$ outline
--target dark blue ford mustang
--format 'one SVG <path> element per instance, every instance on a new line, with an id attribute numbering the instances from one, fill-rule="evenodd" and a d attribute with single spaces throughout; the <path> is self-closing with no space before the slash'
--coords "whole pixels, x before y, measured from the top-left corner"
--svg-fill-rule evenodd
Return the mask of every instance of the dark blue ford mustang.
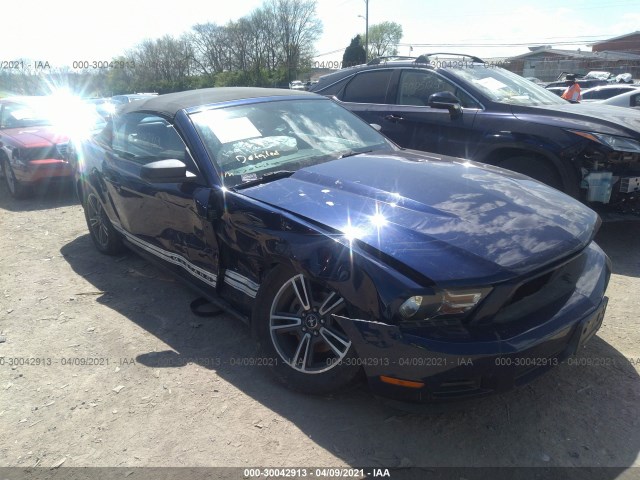
<path id="1" fill-rule="evenodd" d="M 595 213 L 575 200 L 525 176 L 465 160 L 399 149 L 367 124 L 323 96 L 287 90 L 234 88 L 198 90 L 159 96 L 130 104 L 113 117 L 104 131 L 75 148 L 78 161 L 77 185 L 92 238 L 98 250 L 111 255 L 126 246 L 163 264 L 213 302 L 247 322 L 277 377 L 292 388 L 311 393 L 329 392 L 353 382 L 363 370 L 374 392 L 406 400 L 425 401 L 478 396 L 523 384 L 575 352 L 598 331 L 606 306 L 605 291 L 610 273 L 609 259 L 592 240 L 600 222 Z"/>

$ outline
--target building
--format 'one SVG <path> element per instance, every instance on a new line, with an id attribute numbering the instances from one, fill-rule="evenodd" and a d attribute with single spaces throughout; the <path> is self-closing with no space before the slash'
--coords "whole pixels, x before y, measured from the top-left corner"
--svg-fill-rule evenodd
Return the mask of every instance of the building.
<path id="1" fill-rule="evenodd" d="M 607 40 L 596 42 L 591 45 L 593 52 L 617 52 L 640 55 L 640 31 L 636 31 L 631 33 L 612 38 Z"/>
<path id="2" fill-rule="evenodd" d="M 530 47 L 530 52 L 509 59 L 508 69 L 525 77 L 534 77 L 547 82 L 556 80 L 562 72 L 581 74 L 585 74 L 591 71 L 606 71 L 616 75 L 624 73 L 631 73 L 634 78 L 640 78 L 640 54 L 626 51 L 604 50 L 589 52 L 577 50 L 569 50 L 555 49 L 549 46 Z M 617 40 L 613 39 L 605 42 L 600 42 L 599 45 L 605 45 Z M 637 40 L 640 44 L 640 32 L 631 35 L 637 35 Z M 629 43 L 618 43 L 618 45 L 632 45 Z M 623 37 L 615 37 L 619 40 Z"/>

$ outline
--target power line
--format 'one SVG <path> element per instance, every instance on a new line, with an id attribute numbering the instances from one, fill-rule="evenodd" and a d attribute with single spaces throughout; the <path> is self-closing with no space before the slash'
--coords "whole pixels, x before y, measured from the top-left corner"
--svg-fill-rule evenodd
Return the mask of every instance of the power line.
<path id="1" fill-rule="evenodd" d="M 562 41 L 550 42 L 544 39 L 542 39 L 535 41 L 512 43 L 482 43 L 478 42 L 460 43 L 398 43 L 397 46 L 430 47 L 437 47 L 441 46 L 445 47 L 516 47 L 542 45 L 547 45 L 551 46 L 558 45 L 584 45 L 587 43 L 600 43 L 609 40 L 608 38 L 595 42 L 592 40 L 584 40 Z M 627 41 L 623 40 L 620 40 L 615 42 L 620 44 L 629 43 L 634 44 L 637 42 L 632 40 Z"/>
<path id="2" fill-rule="evenodd" d="M 492 16 L 506 16 L 513 15 L 513 11 L 506 11 L 503 9 L 498 10 L 483 10 L 474 12 L 470 11 L 466 11 L 462 13 L 457 10 L 445 13 L 437 14 L 430 13 L 429 18 L 446 18 L 477 17 L 489 15 Z M 580 6 L 579 11 L 599 9 L 605 8 L 608 9 L 619 7 L 640 7 L 640 2 L 636 1 L 634 1 L 627 3 L 621 3 L 611 4 L 601 3 L 600 5 L 590 6 Z M 558 10 L 562 5 L 557 6 L 559 7 L 545 8 L 535 7 L 536 11 L 544 13 Z"/>
<path id="3" fill-rule="evenodd" d="M 554 45 L 584 45 L 585 41 L 574 41 L 572 42 L 565 41 L 561 42 L 536 42 L 514 43 L 475 43 L 477 42 L 469 43 L 400 43 L 396 45 L 401 46 L 426 47 L 517 47 L 537 45 L 541 45 L 541 44 L 553 46 Z"/>
<path id="4" fill-rule="evenodd" d="M 334 54 L 340 52 L 344 52 L 345 48 L 341 48 L 328 52 L 323 53 L 315 55 L 314 54 L 314 58 Z"/>

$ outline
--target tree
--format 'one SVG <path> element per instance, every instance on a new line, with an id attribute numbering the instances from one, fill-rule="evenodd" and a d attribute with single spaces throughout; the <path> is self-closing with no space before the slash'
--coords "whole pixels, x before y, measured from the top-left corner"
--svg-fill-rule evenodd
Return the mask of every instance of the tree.
<path id="1" fill-rule="evenodd" d="M 397 45 L 403 36 L 403 30 L 400 24 L 393 22 L 386 21 L 381 23 L 372 25 L 369 28 L 368 44 L 369 52 L 368 58 L 374 58 L 384 56 L 392 56 L 397 54 Z"/>
<path id="2" fill-rule="evenodd" d="M 194 67 L 198 73 L 211 77 L 215 75 L 231 68 L 231 52 L 228 26 L 220 26 L 213 23 L 207 23 L 203 24 L 197 24 L 192 27 L 192 32 L 188 35 L 188 39 L 194 54 Z"/>
<path id="3" fill-rule="evenodd" d="M 362 44 L 361 35 L 356 35 L 351 41 L 350 45 L 345 49 L 343 56 L 342 63 L 342 67 L 344 68 L 365 63 L 366 59 L 366 53 L 364 48 Z"/>
<path id="4" fill-rule="evenodd" d="M 193 51 L 187 36 L 177 38 L 166 35 L 158 39 L 148 39 L 143 41 L 134 49 L 126 54 L 127 62 L 133 66 L 131 79 L 127 91 L 155 91 L 162 93 L 188 89 L 191 85 L 191 76 L 193 69 Z"/>
<path id="5" fill-rule="evenodd" d="M 287 82 L 294 80 L 300 69 L 310 65 L 314 50 L 314 43 L 321 35 L 323 27 L 316 13 L 316 0 L 270 0 L 265 9 L 274 21 L 278 49 L 286 69 Z"/>
<path id="6" fill-rule="evenodd" d="M 103 72 L 56 72 L 64 75 L 55 77 L 56 84 L 62 82 L 80 92 L 103 92 L 110 95 L 146 91 L 154 91 L 160 93 L 213 86 L 283 86 L 311 67 L 314 51 L 314 44 L 322 32 L 322 24 L 316 13 L 316 0 L 265 0 L 264 4 L 250 14 L 222 25 L 209 22 L 193 25 L 187 34 L 176 37 L 168 35 L 154 39 L 146 39 L 114 60 L 115 67 Z M 39 93 L 45 84 L 40 77 L 53 78 L 48 68 L 43 71 L 8 73 L 0 70 L 0 92 L 6 90 L 21 93 Z"/>

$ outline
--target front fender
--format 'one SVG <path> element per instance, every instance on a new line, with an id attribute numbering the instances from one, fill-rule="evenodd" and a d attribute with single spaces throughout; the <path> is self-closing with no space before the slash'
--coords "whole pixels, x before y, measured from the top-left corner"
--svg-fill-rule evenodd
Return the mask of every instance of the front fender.
<path id="1" fill-rule="evenodd" d="M 474 156 L 473 160 L 493 165 L 498 165 L 500 161 L 510 157 L 522 155 L 524 156 L 531 155 L 539 157 L 550 163 L 557 171 L 560 176 L 565 192 L 574 197 L 578 196 L 579 192 L 580 166 L 576 164 L 573 157 L 561 157 L 562 153 L 569 147 L 560 145 L 548 139 L 544 139 L 535 135 L 506 131 L 502 132 L 492 133 L 490 138 L 485 138 L 480 148 Z"/>
<path id="2" fill-rule="evenodd" d="M 412 292 L 423 289 L 424 282 L 418 282 L 360 248 L 357 242 L 351 243 L 341 234 L 333 232 L 286 212 L 269 210 L 256 200 L 228 193 L 224 201 L 224 212 L 217 225 L 217 230 L 223 257 L 227 266 L 257 284 L 261 284 L 269 271 L 278 264 L 288 264 L 296 271 L 337 291 L 354 310 L 364 318 L 392 322 L 395 303 L 402 296 L 411 296 Z"/>

